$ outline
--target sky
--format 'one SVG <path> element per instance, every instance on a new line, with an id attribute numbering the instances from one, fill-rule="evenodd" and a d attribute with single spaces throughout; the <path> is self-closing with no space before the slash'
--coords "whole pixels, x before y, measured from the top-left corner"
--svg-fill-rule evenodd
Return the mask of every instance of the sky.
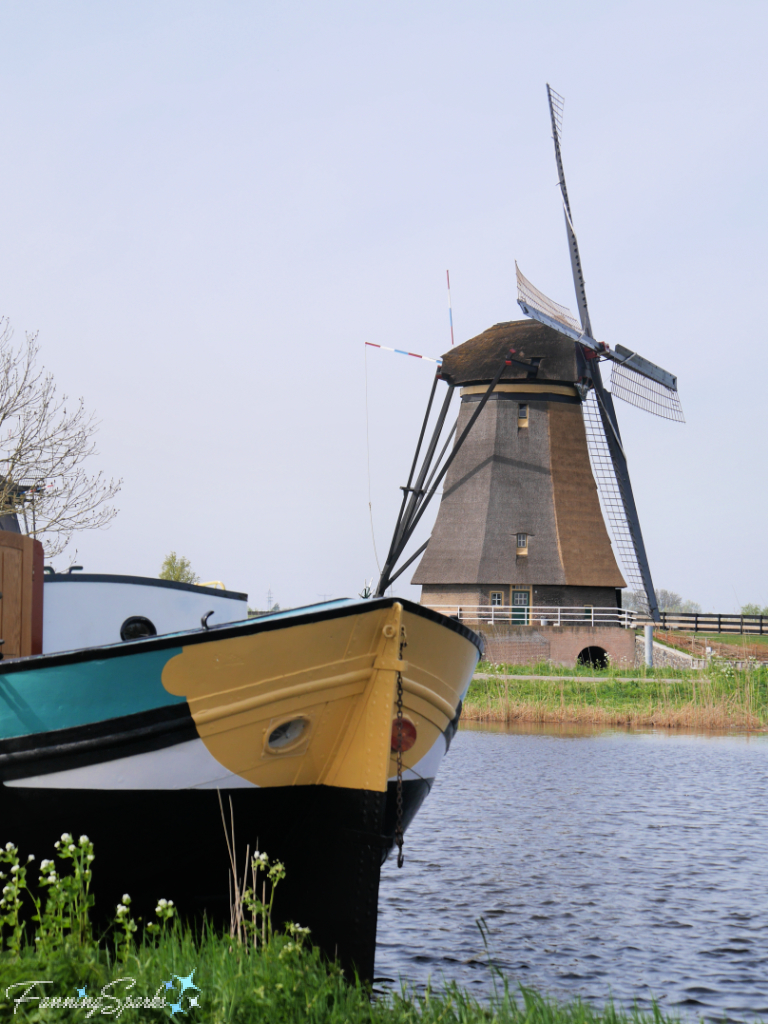
<path id="1" fill-rule="evenodd" d="M 89 571 L 156 576 L 168 551 L 185 555 L 203 580 L 219 579 L 263 609 L 269 597 L 286 607 L 360 593 L 388 546 L 435 366 L 364 346 L 367 341 L 437 357 L 450 346 L 445 275 L 450 269 L 457 344 L 502 321 L 518 319 L 513 261 L 548 296 L 575 309 L 544 84 L 565 96 L 563 157 L 595 335 L 636 350 L 677 375 L 687 423 L 681 426 L 616 403 L 654 581 L 713 611 L 730 612 L 748 601 L 768 605 L 764 292 L 766 277 L 766 105 L 764 55 L 768 10 L 764 2 L 437 2 L 133 0 L 129 3 L 5 1 L 1 4 L 0 313 L 10 318 L 18 336 L 38 330 L 42 360 L 63 393 L 82 398 L 101 422 L 91 469 L 124 480 L 111 528 L 78 536 L 56 567 L 75 561 Z M 419 599 L 407 576 L 397 592 Z M 414 546 L 429 534 L 434 508 Z"/>

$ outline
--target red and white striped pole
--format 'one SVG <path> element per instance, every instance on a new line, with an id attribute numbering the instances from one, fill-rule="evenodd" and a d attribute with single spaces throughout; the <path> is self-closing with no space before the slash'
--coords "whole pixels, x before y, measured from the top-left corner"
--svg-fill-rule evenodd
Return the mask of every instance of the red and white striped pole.
<path id="1" fill-rule="evenodd" d="M 450 284 L 449 270 L 446 271 L 447 280 L 448 298 L 449 318 L 451 338 L 451 345 L 454 346 L 454 334 L 452 314 L 452 308 Z"/>

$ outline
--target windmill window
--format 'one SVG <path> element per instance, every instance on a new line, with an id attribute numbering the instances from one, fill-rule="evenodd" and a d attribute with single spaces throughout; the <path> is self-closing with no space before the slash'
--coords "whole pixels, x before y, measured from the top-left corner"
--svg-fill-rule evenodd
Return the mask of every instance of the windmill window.
<path id="1" fill-rule="evenodd" d="M 490 600 L 491 606 L 495 607 L 499 607 L 503 605 L 503 592 L 491 592 L 490 596 Z"/>
<path id="2" fill-rule="evenodd" d="M 527 555 L 528 551 L 528 535 L 525 533 L 518 533 L 516 539 L 517 555 Z"/>
<path id="3" fill-rule="evenodd" d="M 520 404 L 518 407 L 518 427 L 528 427 L 528 404 Z"/>

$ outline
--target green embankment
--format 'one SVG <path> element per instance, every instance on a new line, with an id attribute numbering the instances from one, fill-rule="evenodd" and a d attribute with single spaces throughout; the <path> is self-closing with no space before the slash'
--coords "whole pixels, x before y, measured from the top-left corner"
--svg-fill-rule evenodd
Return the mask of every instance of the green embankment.
<path id="1" fill-rule="evenodd" d="M 439 990 L 420 995 L 405 991 L 373 997 L 364 986 L 348 983 L 335 968 L 324 964 L 314 950 L 292 948 L 291 940 L 279 936 L 250 954 L 226 937 L 208 936 L 200 941 L 178 929 L 155 945 L 142 944 L 126 959 L 109 963 L 94 952 L 68 956 L 63 949 L 59 955 L 44 959 L 27 951 L 19 958 L 0 955 L 0 1021 L 69 1022 L 85 1019 L 89 1009 L 22 1003 L 14 1017 L 13 995 L 25 991 L 22 987 L 10 990 L 10 1000 L 4 993 L 9 986 L 32 979 L 52 981 L 50 985 L 36 987 L 35 993 L 77 998 L 77 990 L 85 987 L 88 997 L 98 999 L 104 986 L 117 979 L 132 979 L 108 989 L 113 998 L 153 996 L 167 978 L 188 976 L 194 967 L 193 981 L 200 990 L 197 1007 L 190 1007 L 188 997 L 184 1001 L 184 1013 L 171 1016 L 169 1008 L 124 1009 L 118 1018 L 115 1002 L 103 1004 L 112 1015 L 105 1017 L 99 1007 L 90 1020 L 117 1020 L 129 1024 L 171 1020 L 217 1024 L 410 1024 L 620 1024 L 645 1021 L 654 1024 L 676 1021 L 678 1016 L 627 1014 L 612 1008 L 601 1010 L 581 1002 L 557 1003 L 530 989 L 520 989 L 498 982 L 499 995 L 484 1005 L 450 982 Z"/>
<path id="2" fill-rule="evenodd" d="M 0 901 L 0 1022 L 63 1022 L 110 1019 L 132 1024 L 161 1021 L 219 1024 L 470 1024 L 497 1022 L 520 1024 L 619 1024 L 631 1021 L 658 1024 L 678 1019 L 657 1013 L 645 1016 L 593 1008 L 579 1001 L 560 1005 L 533 991 L 511 986 L 494 971 L 496 995 L 485 1004 L 449 982 L 438 991 L 417 994 L 404 987 L 395 992 L 372 992 L 364 985 L 345 979 L 337 965 L 326 963 L 310 945 L 304 929 L 289 926 L 284 934 L 273 932 L 271 918 L 272 895 L 284 875 L 283 865 L 257 854 L 248 867 L 253 879 L 251 887 L 235 894 L 233 906 L 234 934 L 222 934 L 208 928 L 196 934 L 179 923 L 172 904 L 161 898 L 156 907 L 157 922 L 143 924 L 133 920 L 128 893 L 116 909 L 113 925 L 105 935 L 95 936 L 89 918 L 95 902 L 90 891 L 95 853 L 89 837 L 64 835 L 56 843 L 55 860 L 36 861 L 10 843 L 0 847 L 0 864 L 3 886 Z M 263 902 L 257 897 L 264 876 L 272 894 Z"/>
<path id="3" fill-rule="evenodd" d="M 566 723 L 717 729 L 760 729 L 768 725 L 768 669 L 762 667 L 747 671 L 738 670 L 728 663 L 714 664 L 705 672 L 668 669 L 602 670 L 592 668 L 562 669 L 546 664 L 531 666 L 493 666 L 481 663 L 477 673 L 488 678 L 474 678 L 465 701 L 462 718 L 467 721 Z"/>

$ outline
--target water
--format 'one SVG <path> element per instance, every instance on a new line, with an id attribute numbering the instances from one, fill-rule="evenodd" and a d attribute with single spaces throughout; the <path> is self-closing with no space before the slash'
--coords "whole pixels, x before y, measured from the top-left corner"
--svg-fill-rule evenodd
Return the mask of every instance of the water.
<path id="1" fill-rule="evenodd" d="M 768 1017 L 768 860 L 767 856 L 768 736 L 706 736 L 608 731 L 591 734 L 460 730 L 433 790 L 406 836 L 404 869 L 389 860 L 383 869 L 376 971 L 379 978 L 405 978 L 419 986 L 453 979 L 482 999 L 493 984 L 477 919 L 488 922 L 491 954 L 508 978 L 560 998 L 578 996 L 601 1005 L 611 997 L 618 1005 L 648 1007 L 653 996 L 665 1010 L 677 1009 L 684 1017 L 741 1020 Z"/>

